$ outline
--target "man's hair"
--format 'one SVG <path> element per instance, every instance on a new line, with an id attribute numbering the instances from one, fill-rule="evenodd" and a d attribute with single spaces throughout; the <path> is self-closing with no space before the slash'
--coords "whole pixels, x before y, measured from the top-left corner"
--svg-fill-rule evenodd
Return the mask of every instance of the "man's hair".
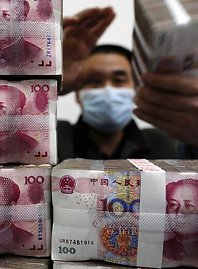
<path id="1" fill-rule="evenodd" d="M 23 12 L 24 10 L 23 14 L 26 18 L 28 14 L 30 9 L 30 5 L 28 1 L 26 0 L 24 0 L 23 3 L 24 3 L 24 7 Z M 20 12 L 20 6 L 19 9 L 16 11 L 17 13 Z M 10 1 L 12 0 L 8 0 Z"/>
<path id="2" fill-rule="evenodd" d="M 0 188 L 3 188 L 3 192 L 5 201 L 4 201 L 6 205 L 11 205 L 14 201 L 14 203 L 18 203 L 17 202 L 20 196 L 20 191 L 19 187 L 15 182 L 8 178 L 4 177 L 0 177 Z"/>
<path id="3" fill-rule="evenodd" d="M 26 18 L 29 12 L 30 8 L 29 2 L 26 0 L 24 0 L 24 15 Z"/>
<path id="4" fill-rule="evenodd" d="M 91 56 L 92 55 L 100 53 L 108 54 L 113 53 L 118 54 L 123 56 L 127 59 L 131 66 L 132 56 L 133 55 L 132 52 L 130 50 L 121 46 L 106 44 L 104 45 L 99 45 L 95 47 L 94 48 L 91 52 Z"/>
<path id="5" fill-rule="evenodd" d="M 13 86 L 7 85 L 1 85 L 0 88 L 0 94 L 1 96 L 1 91 L 4 91 L 8 93 L 10 97 L 9 100 L 10 103 L 15 104 L 19 109 L 20 107 L 22 110 L 25 105 L 26 101 L 26 97 L 24 93 L 17 88 Z"/>
<path id="6" fill-rule="evenodd" d="M 168 203 L 170 198 L 170 197 L 173 192 L 174 194 L 175 189 L 180 186 L 191 186 L 196 189 L 196 190 L 198 194 L 198 180 L 194 179 L 182 179 L 184 180 L 180 180 L 176 182 L 172 182 L 168 184 L 167 183 L 166 190 L 166 199 Z"/>

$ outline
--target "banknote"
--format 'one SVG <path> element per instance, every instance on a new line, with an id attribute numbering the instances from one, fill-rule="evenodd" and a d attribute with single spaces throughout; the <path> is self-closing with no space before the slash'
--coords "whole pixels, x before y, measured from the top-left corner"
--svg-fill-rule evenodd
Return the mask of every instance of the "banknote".
<path id="1" fill-rule="evenodd" d="M 2 0 L 0 3 L 0 60 L 0 71 L 1 75 L 60 75 L 62 66 L 62 45 L 61 41 L 62 31 L 62 1 L 42 0 L 34 1 L 36 0 Z"/>
<path id="2" fill-rule="evenodd" d="M 51 267 L 51 263 L 50 258 L 35 258 L 23 257 L 8 255 L 2 255 L 0 261 L 0 269 L 40 269 L 50 269 Z"/>
<path id="3" fill-rule="evenodd" d="M 50 189 L 50 177 L 51 169 L 50 165 L 44 165 L 38 166 L 34 165 L 20 166 L 2 166 L 0 169 L 0 254 L 12 254 L 37 257 L 45 257 L 50 255 L 51 224 L 50 207 L 51 196 Z"/>
<path id="4" fill-rule="evenodd" d="M 4 21 L 8 20 L 13 21 L 34 21 L 46 23 L 45 22 L 57 23 L 61 24 L 62 17 L 63 1 L 61 0 L 6 0 L 1 0 L 1 8 L 3 11 L 2 15 L 1 13 L 0 21 Z"/>
<path id="5" fill-rule="evenodd" d="M 99 262 L 93 261 L 89 261 L 91 262 L 54 262 L 53 269 L 83 269 L 87 268 L 92 269 L 125 269 L 130 268 L 126 266 L 117 265 L 109 263 L 106 263 L 98 261 Z M 132 269 L 142 269 L 144 268 L 136 267 L 130 267 Z M 145 267 L 144 269 L 146 269 Z"/>
<path id="6" fill-rule="evenodd" d="M 56 114 L 57 92 L 57 82 L 54 80 L 30 80 L 9 82 L 0 80 L 0 159 L 0 163 L 11 163 L 34 164 L 41 164 L 45 163 L 52 164 L 56 164 L 57 160 L 56 137 Z"/>
<path id="7" fill-rule="evenodd" d="M 52 169 L 53 228 L 52 233 L 52 259 L 56 261 L 68 261 L 101 260 L 128 266 L 135 266 L 155 268 L 182 266 L 197 266 L 198 262 L 197 252 L 198 232 L 198 164 L 183 161 L 179 162 L 164 161 L 132 160 L 106 161 L 71 159 L 63 162 Z"/>
<path id="8" fill-rule="evenodd" d="M 196 32 L 198 21 L 198 1 L 167 0 L 165 1 L 160 0 L 151 2 L 146 4 L 144 0 L 135 0 L 135 31 L 133 37 L 137 47 L 141 53 L 142 60 L 148 69 L 149 70 L 156 70 L 159 72 L 187 72 L 196 76 L 198 75 L 198 40 Z M 134 55 L 139 54 L 135 50 Z"/>

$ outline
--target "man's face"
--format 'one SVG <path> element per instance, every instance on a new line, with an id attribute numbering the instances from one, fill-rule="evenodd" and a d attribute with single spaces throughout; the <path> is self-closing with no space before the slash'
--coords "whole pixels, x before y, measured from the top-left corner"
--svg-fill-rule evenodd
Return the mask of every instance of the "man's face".
<path id="1" fill-rule="evenodd" d="M 10 221 L 11 214 L 10 216 L 10 209 L 8 200 L 10 200 L 10 195 L 12 195 L 8 193 L 9 189 L 7 187 L 7 192 L 6 192 L 4 183 L 1 179 L 0 181 L 0 231 L 7 227 L 10 223 L 11 219 Z"/>
<path id="2" fill-rule="evenodd" d="M 82 89 L 96 88 L 100 88 L 109 85 L 120 88 L 121 87 L 134 87 L 131 75 L 131 68 L 130 64 L 125 57 L 119 54 L 113 53 L 109 53 L 107 54 L 103 53 L 99 53 L 89 57 L 85 64 L 84 69 L 84 83 Z"/>
<path id="3" fill-rule="evenodd" d="M 176 188 L 169 197 L 168 206 L 167 208 L 168 212 L 168 213 L 183 214 L 197 214 L 198 212 L 198 193 L 196 188 L 189 184 L 188 185 L 184 183 L 183 185 L 178 185 Z"/>
<path id="4" fill-rule="evenodd" d="M 11 102 L 11 99 L 9 94 L 8 91 L 0 90 L 0 116 L 9 115 L 13 115 L 18 114 L 17 109 L 17 100 L 16 98 L 16 102 L 15 104 Z"/>
<path id="5" fill-rule="evenodd" d="M 10 5 L 10 1 L 8 0 L 0 0 L 0 21 L 10 21 L 10 12 L 11 14 Z"/>
<path id="6" fill-rule="evenodd" d="M 1 24 L 10 21 L 10 1 L 8 0 L 0 0 L 0 48 L 2 48 L 9 45 L 11 43 L 10 34 L 10 28 L 9 24 Z"/>
<path id="7" fill-rule="evenodd" d="M 179 233 L 182 234 L 197 232 L 198 230 L 198 225 L 197 221 L 196 214 L 198 214 L 198 191 L 196 187 L 190 184 L 186 184 L 184 183 L 183 185 L 179 185 L 175 187 L 175 188 L 170 195 L 168 200 L 167 211 L 168 214 L 173 214 L 170 223 L 172 228 L 173 227 L 174 227 L 174 231 Z"/>
<path id="8" fill-rule="evenodd" d="M 9 0 L 0 0 L 0 48 L 4 48 L 15 43 L 18 38 L 19 37 L 11 37 L 10 35 L 12 32 L 13 31 L 10 24 L 9 23 L 11 19 L 16 22 L 16 21 L 20 21 L 25 18 L 24 14 L 25 12 L 26 14 L 25 9 L 24 1 L 21 1 L 20 5 L 23 5 L 23 7 L 18 7 L 18 9 L 17 10 L 15 6 L 12 7 Z M 18 27 L 16 24 L 16 28 Z M 23 9 L 24 7 L 24 11 Z M 7 25 L 6 23 L 7 21 Z"/>

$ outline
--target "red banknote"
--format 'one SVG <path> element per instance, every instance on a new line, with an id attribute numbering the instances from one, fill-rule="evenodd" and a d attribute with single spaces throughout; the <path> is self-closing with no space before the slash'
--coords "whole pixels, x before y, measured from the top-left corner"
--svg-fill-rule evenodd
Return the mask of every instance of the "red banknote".
<path id="1" fill-rule="evenodd" d="M 52 164 L 56 164 L 57 160 L 56 137 L 56 114 L 57 92 L 57 82 L 54 80 L 27 80 L 16 82 L 0 81 L 0 163 L 12 163 L 35 164 L 41 164 L 45 163 Z"/>

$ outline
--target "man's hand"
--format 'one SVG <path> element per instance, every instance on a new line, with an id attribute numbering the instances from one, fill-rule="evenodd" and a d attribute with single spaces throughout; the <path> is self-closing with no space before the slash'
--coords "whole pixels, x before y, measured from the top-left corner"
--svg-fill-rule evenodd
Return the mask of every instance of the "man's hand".
<path id="1" fill-rule="evenodd" d="M 136 100 L 138 107 L 135 111 L 136 116 L 143 120 L 148 122 L 165 131 L 175 138 L 187 144 L 191 145 L 198 146 L 198 79 L 183 75 L 162 75 L 154 73 L 148 73 L 143 76 L 144 87 L 138 88 Z"/>
<path id="2" fill-rule="evenodd" d="M 83 65 L 86 60 L 90 54 L 96 43 L 99 38 L 110 24 L 114 18 L 115 14 L 111 7 L 105 8 L 95 8 L 87 9 L 77 14 L 73 17 L 68 18 L 64 18 L 63 25 L 64 34 L 63 47 L 63 91 L 60 92 L 61 95 L 79 89 L 82 81 L 82 75 Z"/>

